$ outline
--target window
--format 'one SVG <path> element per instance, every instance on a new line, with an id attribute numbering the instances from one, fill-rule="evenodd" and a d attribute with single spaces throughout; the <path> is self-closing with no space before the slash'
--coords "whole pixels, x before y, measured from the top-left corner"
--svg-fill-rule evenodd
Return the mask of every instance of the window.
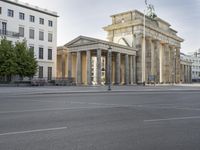
<path id="1" fill-rule="evenodd" d="M 52 33 L 48 33 L 48 42 L 52 42 L 53 40 L 53 34 Z"/>
<path id="2" fill-rule="evenodd" d="M 52 60 L 52 49 L 48 49 L 48 60 Z"/>
<path id="3" fill-rule="evenodd" d="M 24 37 L 24 27 L 19 27 L 19 35 L 20 37 Z"/>
<path id="4" fill-rule="evenodd" d="M 39 48 L 39 59 L 43 59 L 43 48 Z"/>
<path id="5" fill-rule="evenodd" d="M 7 34 L 7 23 L 6 22 L 2 22 L 2 34 L 5 35 Z"/>
<path id="6" fill-rule="evenodd" d="M 29 37 L 30 39 L 34 39 L 34 30 L 33 29 L 29 29 Z"/>
<path id="7" fill-rule="evenodd" d="M 2 14 L 2 7 L 0 7 L 0 14 Z"/>
<path id="8" fill-rule="evenodd" d="M 43 78 L 43 66 L 39 66 L 39 78 Z"/>
<path id="9" fill-rule="evenodd" d="M 20 12 L 19 15 L 19 19 L 21 20 L 25 20 L 25 14 Z"/>
<path id="10" fill-rule="evenodd" d="M 43 18 L 39 18 L 39 24 L 45 25 L 44 24 L 44 19 Z"/>
<path id="11" fill-rule="evenodd" d="M 48 22 L 48 26 L 51 27 L 53 27 L 53 21 L 49 20 Z"/>
<path id="12" fill-rule="evenodd" d="M 30 22 L 35 22 L 35 16 L 30 15 Z"/>
<path id="13" fill-rule="evenodd" d="M 52 67 L 48 67 L 48 80 L 52 80 Z"/>
<path id="14" fill-rule="evenodd" d="M 43 41 L 44 39 L 44 32 L 43 31 L 39 31 L 39 40 Z"/>
<path id="15" fill-rule="evenodd" d="M 29 45 L 29 50 L 33 52 L 34 52 L 34 46 L 32 44 L 30 47 Z"/>
<path id="16" fill-rule="evenodd" d="M 10 9 L 8 9 L 8 16 L 10 17 L 14 17 L 14 11 Z"/>

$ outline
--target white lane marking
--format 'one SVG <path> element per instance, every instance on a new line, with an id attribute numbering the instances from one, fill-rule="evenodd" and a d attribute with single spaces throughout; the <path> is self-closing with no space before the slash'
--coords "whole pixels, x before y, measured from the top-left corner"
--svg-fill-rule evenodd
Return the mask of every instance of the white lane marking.
<path id="1" fill-rule="evenodd" d="M 141 108 L 145 108 L 162 109 L 172 109 L 183 110 L 200 111 L 200 108 L 196 108 L 180 107 L 173 106 L 171 107 L 167 107 L 163 105 L 165 104 L 159 104 L 164 106 L 157 106 L 159 105 L 154 106 L 150 104 L 151 105 L 147 104 L 141 105 L 137 104 L 133 105 L 135 104 L 129 104 L 125 105 L 119 104 L 112 104 L 96 103 L 80 102 L 67 102 L 65 103 L 74 104 L 83 104 L 92 105 L 89 107 L 78 107 L 62 108 L 49 108 L 39 109 L 29 110 L 25 110 L 17 111 L 19 110 L 13 111 L 0 111 L 0 114 L 18 113 L 33 112 L 51 111 L 59 111 L 68 110 L 85 109 L 107 108 L 124 107 L 130 107 Z M 92 106 L 93 105 L 95 106 Z"/>
<path id="2" fill-rule="evenodd" d="M 12 135 L 23 134 L 31 133 L 42 132 L 48 131 L 63 130 L 68 128 L 66 127 L 60 127 L 56 128 L 49 128 L 43 129 L 31 130 L 23 131 L 13 132 L 1 133 L 0 136 Z"/>
<path id="3" fill-rule="evenodd" d="M 191 117 L 177 117 L 173 118 L 159 119 L 154 119 L 148 120 L 144 120 L 144 122 L 154 122 L 167 121 L 179 120 L 183 120 L 194 119 L 200 119 L 200 116 L 193 116 Z"/>
<path id="4" fill-rule="evenodd" d="M 146 105 L 140 105 L 140 107 L 147 108 L 161 109 L 170 109 L 183 110 L 187 110 L 196 111 L 200 111 L 200 108 L 194 108 L 184 107 L 174 106 L 170 107 L 162 106 L 157 107 L 159 106 L 154 106 L 148 105 L 150 106 Z"/>
<path id="5" fill-rule="evenodd" d="M 78 107 L 64 108 L 51 108 L 47 109 L 49 108 L 45 109 L 41 109 L 29 110 L 15 111 L 0 111 L 0 114 L 4 114 L 15 113 L 21 113 L 30 112 L 34 112 L 49 111 L 58 111 L 69 110 L 84 109 L 88 109 L 103 108 L 111 108 L 114 106 L 104 105 L 106 106 L 101 106 L 95 107 L 91 106 L 93 107 Z"/>

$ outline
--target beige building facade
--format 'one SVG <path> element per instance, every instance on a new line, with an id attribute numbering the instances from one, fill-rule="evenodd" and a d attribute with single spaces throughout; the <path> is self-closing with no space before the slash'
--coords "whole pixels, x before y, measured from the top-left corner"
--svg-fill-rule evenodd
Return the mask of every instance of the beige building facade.
<path id="1" fill-rule="evenodd" d="M 137 49 L 136 66 L 137 66 L 136 70 L 137 74 L 136 75 L 136 79 L 137 83 L 148 82 L 150 77 L 153 77 L 156 83 L 180 83 L 181 79 L 180 74 L 180 50 L 183 39 L 178 36 L 176 31 L 170 27 L 171 25 L 165 21 L 157 17 L 153 19 L 147 16 L 144 22 L 144 14 L 136 10 L 130 11 L 111 16 L 112 20 L 112 24 L 105 27 L 104 26 L 104 30 L 108 32 L 108 40 L 113 42 L 135 48 Z M 143 27 L 145 23 L 145 28 Z"/>
<path id="2" fill-rule="evenodd" d="M 57 77 L 65 79 L 68 78 L 73 78 L 78 86 L 82 84 L 87 85 L 96 84 L 100 85 L 108 83 L 108 80 L 112 82 L 112 84 L 132 84 L 136 83 L 136 48 L 129 47 L 111 42 L 109 42 L 93 38 L 82 36 L 80 36 L 68 43 L 62 47 L 58 47 L 57 62 Z M 111 48 L 111 52 L 109 56 L 109 46 Z"/>

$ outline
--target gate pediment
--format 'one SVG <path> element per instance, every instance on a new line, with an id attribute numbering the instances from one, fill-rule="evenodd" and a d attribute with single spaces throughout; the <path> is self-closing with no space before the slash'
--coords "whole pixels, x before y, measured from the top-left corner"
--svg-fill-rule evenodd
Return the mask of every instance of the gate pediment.
<path id="1" fill-rule="evenodd" d="M 67 47 L 72 47 L 76 46 L 89 45 L 98 43 L 98 41 L 94 39 L 86 37 L 80 36 L 76 38 L 65 45 Z"/>

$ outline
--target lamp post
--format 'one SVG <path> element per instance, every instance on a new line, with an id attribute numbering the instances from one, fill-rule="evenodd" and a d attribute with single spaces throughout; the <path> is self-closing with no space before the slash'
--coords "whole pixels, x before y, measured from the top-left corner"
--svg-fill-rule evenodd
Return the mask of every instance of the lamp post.
<path id="1" fill-rule="evenodd" d="M 108 51 L 108 91 L 111 91 L 111 64 L 112 60 L 111 62 L 112 55 L 111 57 L 112 50 L 111 46 L 109 46 Z"/>
<path id="2" fill-rule="evenodd" d="M 146 53 L 145 55 L 146 51 L 146 39 L 145 41 L 146 33 L 146 27 L 145 29 L 146 23 L 146 7 L 144 10 L 143 25 L 144 23 L 143 30 L 143 41 L 142 56 L 142 82 L 144 86 L 145 84 L 145 82 L 146 78 L 145 80 L 146 76 L 145 78 L 146 74 L 146 59 L 145 61 L 146 57 Z M 145 5 L 147 8 L 148 3 L 147 5 L 147 0 L 145 0 Z"/>

